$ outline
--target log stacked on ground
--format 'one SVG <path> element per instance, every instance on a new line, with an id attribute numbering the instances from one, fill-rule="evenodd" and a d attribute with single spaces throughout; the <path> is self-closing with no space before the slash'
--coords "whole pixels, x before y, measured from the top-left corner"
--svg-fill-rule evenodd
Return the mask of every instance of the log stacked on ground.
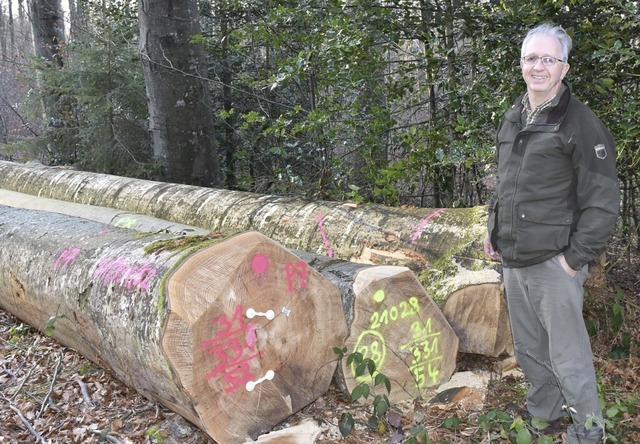
<path id="1" fill-rule="evenodd" d="M 486 212 L 484 207 L 455 209 L 399 208 L 371 204 L 357 205 L 326 201 L 310 201 L 293 198 L 158 182 L 41 166 L 37 167 L 0 161 L 0 188 L 59 200 L 113 208 L 225 233 L 232 233 L 256 230 L 288 248 L 320 254 L 345 260 L 383 265 L 407 266 L 420 274 L 420 279 L 430 296 L 441 304 L 452 291 L 474 283 L 499 282 L 496 264 L 486 260 L 482 248 L 482 240 L 486 232 Z"/>
<path id="2" fill-rule="evenodd" d="M 217 442 L 234 444 L 253 439 L 326 392 L 337 364 L 333 348 L 344 344 L 346 324 L 337 289 L 292 253 L 254 231 L 218 241 L 166 234 L 143 236 L 131 230 L 112 228 L 97 222 L 49 213 L 0 206 L 0 305 L 34 327 L 51 332 L 56 340 L 77 350 L 143 394 L 166 405 L 209 433 Z"/>
<path id="3" fill-rule="evenodd" d="M 507 311 L 501 303 L 500 277 L 496 264 L 485 260 L 481 245 L 485 230 L 485 208 L 447 209 L 392 208 L 376 205 L 355 206 L 338 202 L 308 201 L 297 199 L 149 181 L 48 167 L 33 167 L 7 162 L 0 162 L 0 188 L 67 201 L 103 206 L 157 217 L 178 223 L 192 225 L 210 230 L 227 233 L 257 230 L 286 247 L 356 262 L 406 266 L 416 273 L 429 296 L 441 307 L 450 295 L 461 289 L 470 300 L 467 304 L 460 298 L 455 305 L 468 313 L 448 320 L 460 338 L 460 351 L 497 356 L 506 350 L 500 345 L 511 341 L 509 329 L 502 328 Z M 494 300 L 485 302 L 499 311 L 480 312 L 470 309 L 480 296 L 473 291 L 489 284 L 494 289 L 481 294 Z M 480 336 L 487 339 L 477 342 L 475 329 L 482 324 L 487 326 Z M 498 344 L 492 351 L 489 344 Z"/>
<path id="4" fill-rule="evenodd" d="M 348 352 L 358 352 L 375 363 L 377 369 L 391 380 L 391 391 L 389 395 L 391 402 L 414 399 L 423 395 L 426 389 L 435 387 L 449 380 L 455 370 L 459 339 L 440 309 L 426 293 L 412 271 L 405 267 L 393 266 L 374 266 L 342 261 L 300 252 L 295 252 L 341 290 L 342 301 L 349 331 L 346 346 Z M 369 373 L 357 377 L 355 365 L 349 365 L 345 358 L 337 370 L 336 381 L 343 390 L 350 392 L 361 383 L 371 383 L 373 378 Z"/>
<path id="5" fill-rule="evenodd" d="M 8 190 L 0 189 L 0 205 L 4 205 L 19 208 L 52 212 L 83 218 L 103 223 L 113 227 L 124 228 L 152 233 L 161 232 L 190 235 L 208 235 L 211 231 L 202 228 L 164 220 L 153 217 L 106 207 L 92 206 L 42 197 Z"/>
<path id="6" fill-rule="evenodd" d="M 412 272 L 406 267 L 359 264 L 299 251 L 292 252 L 313 267 L 340 290 L 349 333 L 346 345 L 349 353 L 359 351 L 367 358 L 374 359 L 378 369 L 391 379 L 391 402 L 415 398 L 422 395 L 426 389 L 448 381 L 455 369 L 458 346 L 458 338 L 443 316 L 439 307 L 427 296 L 425 291 Z M 192 226 L 174 225 L 167 221 L 112 209 L 53 200 L 0 189 L 0 204 L 53 211 L 63 214 L 83 216 L 88 219 L 113 223 L 115 227 L 125 226 L 144 231 L 172 231 L 198 233 L 207 231 Z M 335 379 L 342 390 L 350 392 L 362 382 L 370 382 L 370 376 L 356 377 L 354 369 L 343 360 Z M 420 341 L 422 348 L 413 339 L 420 336 L 419 332 L 424 332 L 424 338 Z"/>

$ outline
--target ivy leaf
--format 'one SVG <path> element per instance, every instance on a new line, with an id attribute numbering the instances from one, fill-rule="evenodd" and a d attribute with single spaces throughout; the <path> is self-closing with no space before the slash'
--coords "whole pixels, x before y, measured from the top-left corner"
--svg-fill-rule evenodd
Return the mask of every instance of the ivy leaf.
<path id="1" fill-rule="evenodd" d="M 50 317 L 47 321 L 45 325 L 45 334 L 48 336 L 52 336 L 53 333 L 55 329 L 55 323 L 60 319 L 66 318 L 67 317 L 63 314 L 59 314 L 61 315 L 55 315 Z"/>
<path id="2" fill-rule="evenodd" d="M 355 424 L 354 420 L 351 414 L 347 413 L 342 413 L 341 417 L 339 421 L 339 431 L 343 437 L 347 437 L 352 431 Z"/>

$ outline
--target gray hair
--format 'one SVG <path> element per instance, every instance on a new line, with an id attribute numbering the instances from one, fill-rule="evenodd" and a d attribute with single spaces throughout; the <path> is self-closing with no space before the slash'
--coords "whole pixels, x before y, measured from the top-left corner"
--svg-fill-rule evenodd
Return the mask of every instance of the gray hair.
<path id="1" fill-rule="evenodd" d="M 531 39 L 535 36 L 542 35 L 546 35 L 554 37 L 558 40 L 561 46 L 561 56 L 564 61 L 568 61 L 569 54 L 572 48 L 572 39 L 561 26 L 547 23 L 543 23 L 530 30 L 527 34 L 523 41 L 521 49 L 521 56 L 524 56 L 524 50 Z"/>

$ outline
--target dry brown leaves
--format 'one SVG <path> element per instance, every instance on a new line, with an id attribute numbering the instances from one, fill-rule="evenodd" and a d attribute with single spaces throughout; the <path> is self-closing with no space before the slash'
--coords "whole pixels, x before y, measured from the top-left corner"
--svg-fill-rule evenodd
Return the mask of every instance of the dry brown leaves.
<path id="1" fill-rule="evenodd" d="M 10 314 L 0 310 L 0 443 L 93 443 L 108 442 L 118 444 L 158 443 L 215 444 L 212 439 L 177 415 L 158 404 L 148 400 L 78 354 L 22 323 Z M 323 431 L 316 444 L 342 443 L 351 444 L 402 442 L 393 440 L 393 432 L 388 428 L 382 433 L 366 425 L 372 409 L 370 404 L 353 404 L 333 387 L 328 393 L 290 418 L 278 428 L 311 419 L 322 425 Z M 502 442 L 478 437 L 478 416 L 484 412 L 469 412 L 456 409 L 445 411 L 434 408 L 427 403 L 415 402 L 397 406 L 399 415 L 396 419 L 405 431 L 416 425 L 426 428 L 431 443 L 463 443 Z M 608 405 L 625 407 L 637 402 L 640 391 L 640 359 L 608 360 L 598 351 L 611 349 L 609 340 L 593 346 L 601 358 L 595 362 Z M 618 273 L 613 273 L 614 287 L 624 289 L 627 314 L 625 323 L 637 342 L 640 299 L 638 288 L 639 265 L 635 262 L 633 267 L 618 267 Z M 507 405 L 523 405 L 523 381 L 504 379 L 492 382 L 483 411 L 504 410 Z M 616 435 L 620 443 L 640 442 L 640 418 L 636 411 L 631 410 L 620 414 L 615 421 Z M 352 414 L 356 421 L 355 430 L 346 438 L 341 438 L 337 424 L 342 413 Z M 459 361 L 458 370 L 491 368 L 492 363 L 480 358 L 480 362 Z M 441 427 L 444 421 L 454 416 L 461 420 L 461 427 L 452 430 Z M 612 294 L 611 285 L 602 294 Z M 596 294 L 595 303 L 601 301 Z"/>
<path id="2" fill-rule="evenodd" d="M 19 321 L 0 309 L 0 443 L 87 443 L 110 442 L 118 444 L 163 442 L 213 444 L 214 442 L 181 418 L 159 405 L 146 399 L 114 378 L 104 370 L 96 367 L 76 352 L 64 347 Z"/>

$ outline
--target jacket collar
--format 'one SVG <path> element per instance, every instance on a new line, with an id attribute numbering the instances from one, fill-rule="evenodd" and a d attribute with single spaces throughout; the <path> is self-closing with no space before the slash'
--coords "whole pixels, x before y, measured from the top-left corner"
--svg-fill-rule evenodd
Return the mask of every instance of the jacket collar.
<path id="1" fill-rule="evenodd" d="M 568 81 L 564 80 L 562 82 L 566 87 L 559 100 L 557 105 L 547 114 L 547 118 L 543 125 L 557 125 L 564 119 L 572 96 L 572 89 L 571 85 Z M 525 94 L 521 94 L 516 100 L 510 109 L 505 115 L 506 119 L 512 122 L 520 122 L 523 108 L 522 100 Z"/>

